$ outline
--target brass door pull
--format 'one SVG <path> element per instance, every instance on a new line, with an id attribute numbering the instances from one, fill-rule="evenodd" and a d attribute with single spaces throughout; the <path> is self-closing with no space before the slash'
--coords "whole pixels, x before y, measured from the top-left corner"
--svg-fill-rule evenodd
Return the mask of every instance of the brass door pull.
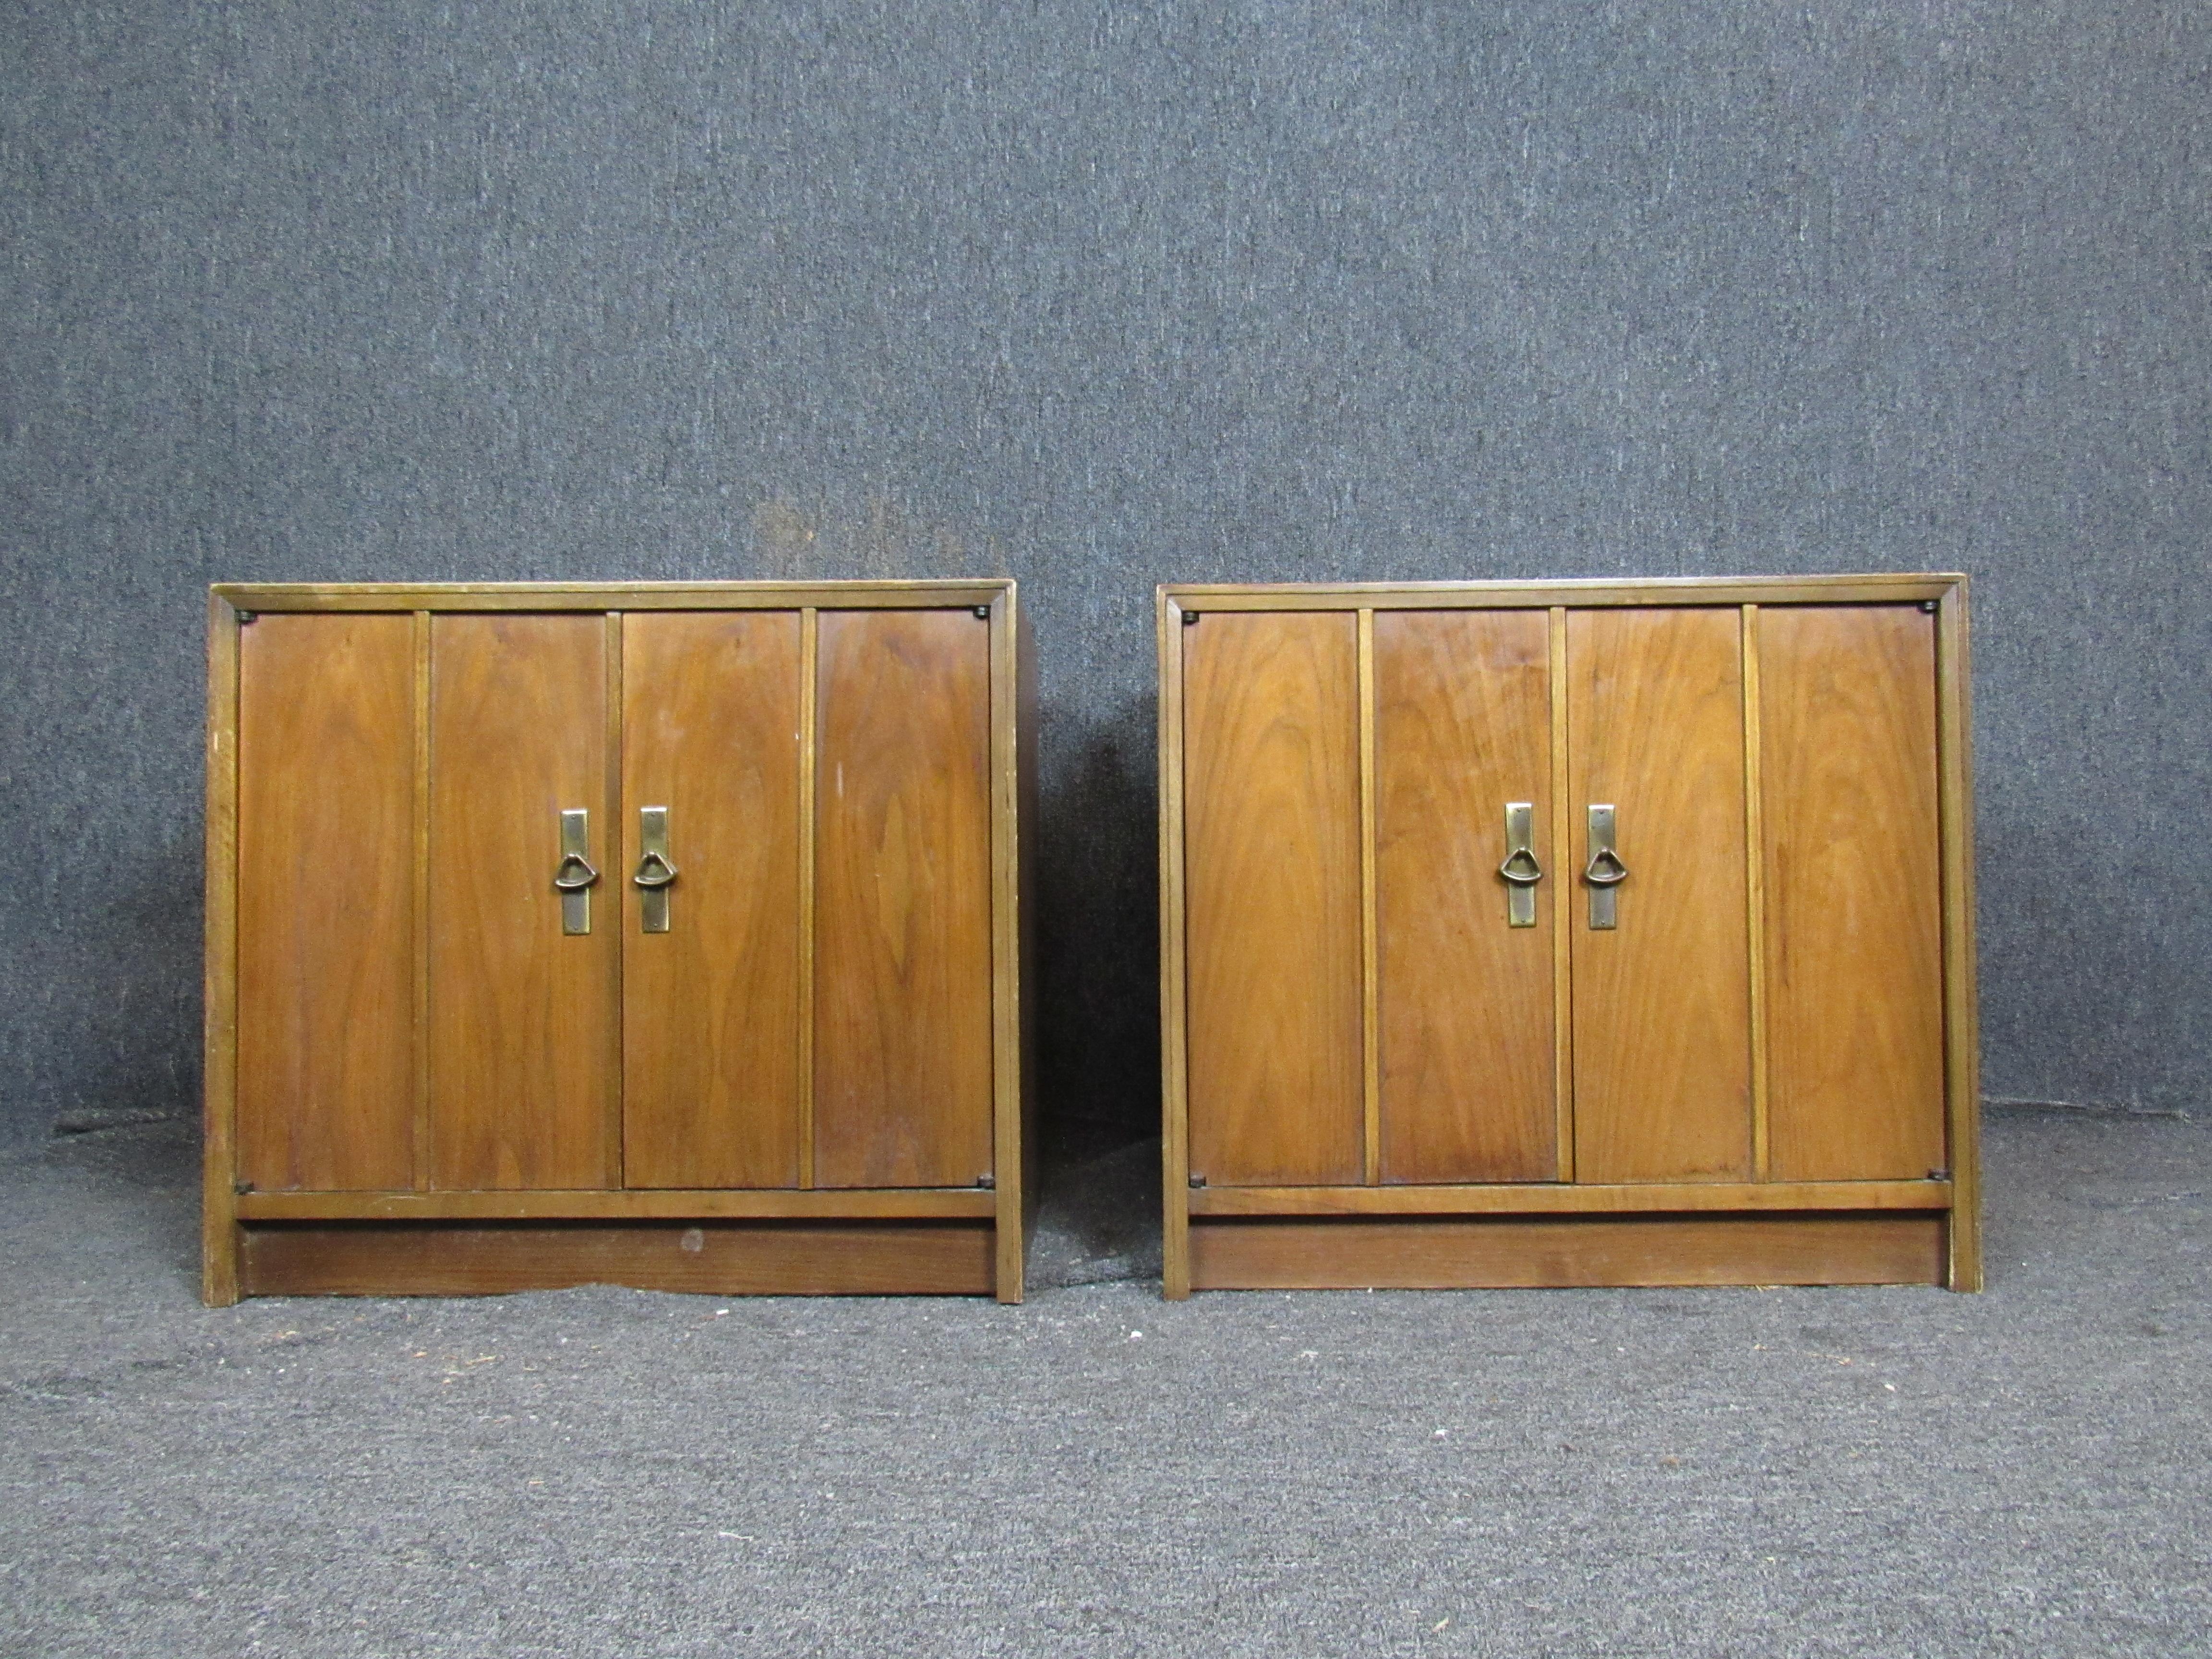
<path id="1" fill-rule="evenodd" d="M 1588 810 L 1588 842 L 1591 853 L 1583 877 L 1590 885 L 1589 926 L 1593 929 L 1614 929 L 1617 926 L 1617 897 L 1614 889 L 1627 878 L 1629 872 L 1614 850 L 1615 808 L 1612 804 L 1591 805 Z"/>
<path id="2" fill-rule="evenodd" d="M 641 861 L 631 880 L 641 890 L 641 932 L 647 933 L 665 933 L 670 932 L 671 896 L 667 890 L 679 873 L 668 857 L 668 809 L 665 806 L 649 806 L 640 809 Z"/>
<path id="3" fill-rule="evenodd" d="M 560 812 L 562 858 L 554 875 L 554 884 L 562 895 L 562 931 L 565 935 L 583 935 L 591 933 L 590 887 L 600 879 L 600 872 L 589 862 L 588 811 L 575 809 Z"/>
<path id="4" fill-rule="evenodd" d="M 1510 927 L 1533 927 L 1536 921 L 1534 886 L 1542 879 L 1543 871 L 1533 851 L 1533 803 L 1508 803 L 1505 807 L 1505 831 L 1509 854 L 1497 872 L 1508 884 L 1508 920 Z"/>

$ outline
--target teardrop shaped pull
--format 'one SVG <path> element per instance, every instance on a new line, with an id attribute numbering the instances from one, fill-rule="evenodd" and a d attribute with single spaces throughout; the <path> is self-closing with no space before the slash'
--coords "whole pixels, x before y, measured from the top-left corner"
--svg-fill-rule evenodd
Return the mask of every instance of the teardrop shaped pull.
<path id="1" fill-rule="evenodd" d="M 1615 808 L 1612 804 L 1592 804 L 1588 809 L 1588 842 L 1590 854 L 1582 876 L 1589 887 L 1589 927 L 1594 930 L 1611 930 L 1618 926 L 1617 885 L 1626 880 L 1630 872 L 1614 851 Z"/>

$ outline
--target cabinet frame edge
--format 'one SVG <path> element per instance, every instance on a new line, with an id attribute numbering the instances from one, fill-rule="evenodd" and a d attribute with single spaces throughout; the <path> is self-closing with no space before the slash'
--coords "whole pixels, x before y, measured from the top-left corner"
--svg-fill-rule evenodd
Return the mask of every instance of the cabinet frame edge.
<path id="1" fill-rule="evenodd" d="M 992 787 L 992 905 L 993 1169 L 995 1194 L 994 1296 L 1001 1304 L 1018 1304 L 1024 1298 L 1027 1229 L 1033 1214 L 1027 1170 L 1031 1154 L 1024 1114 L 1028 1096 L 1024 1010 L 1026 998 L 1022 874 L 1035 824 L 1024 823 L 1024 799 L 1031 769 L 1023 764 L 1034 723 L 1033 675 L 1025 664 L 1018 586 L 1009 580 L 1000 586 L 996 602 L 988 602 L 990 733 Z"/>
<path id="2" fill-rule="evenodd" d="M 1188 1104 L 1182 698 L 1184 611 L 1168 586 L 1156 592 L 1159 793 L 1161 1053 L 1163 1079 L 1163 1295 L 1170 1300 L 1187 1299 L 1191 1292 Z"/>
<path id="3" fill-rule="evenodd" d="M 1163 602 L 1200 611 L 1498 608 L 1578 608 L 1704 605 L 1734 608 L 1747 604 L 1881 604 L 1941 602 L 1967 580 L 1959 573 L 1879 573 L 1786 577 L 1701 577 L 1358 583 L 1219 584 L 1165 583 L 1158 589 Z"/>
<path id="4" fill-rule="evenodd" d="M 240 1299 L 236 1123 L 240 609 L 218 589 L 210 591 L 208 605 L 204 844 L 202 1300 L 210 1306 L 231 1306 Z"/>
<path id="5" fill-rule="evenodd" d="M 1942 932 L 1947 1137 L 1954 1192 L 1947 1233 L 1947 1283 L 1953 1291 L 1978 1291 L 1984 1287 L 1979 1139 L 1979 1059 L 1971 718 L 1971 660 L 1968 622 L 1968 578 L 1959 574 L 1937 598 L 1936 633 L 1939 816 L 1943 907 Z"/>
<path id="6" fill-rule="evenodd" d="M 1190 1295 L 1192 1195 L 1188 1167 L 1187 1025 L 1183 965 L 1187 943 L 1184 902 L 1181 633 L 1188 612 L 1716 605 L 1917 604 L 1935 611 L 1942 925 L 1946 1137 L 1951 1169 L 1935 1209 L 1945 1216 L 1945 1285 L 1962 1292 L 1982 1289 L 1978 1020 L 1971 735 L 1971 688 L 1966 574 L 1936 572 L 1780 577 L 1705 577 L 1562 580 L 1247 584 L 1163 583 L 1155 589 L 1158 651 L 1163 1113 L 1164 1295 L 1176 1300 Z M 1297 1214 L 1249 1208 L 1225 1194 L 1206 1196 L 1196 1207 L 1223 1215 Z"/>
<path id="7" fill-rule="evenodd" d="M 1032 1079 L 1025 1060 L 1024 1006 L 1034 999 L 1023 977 L 1022 870 L 1035 851 L 1022 840 L 1022 800 L 1034 787 L 1034 665 L 1012 578 L 969 580 L 739 582 L 210 584 L 208 597 L 203 1049 L 202 1299 L 210 1306 L 234 1305 L 243 1295 L 236 1133 L 240 641 L 242 613 L 526 611 L 619 612 L 630 610 L 988 609 L 991 699 L 993 1139 L 995 1191 L 987 1204 L 925 1195 L 913 1206 L 865 1193 L 842 1212 L 832 1193 L 805 1205 L 808 1214 L 863 1223 L 889 1208 L 921 1224 L 986 1206 L 996 1235 L 994 1286 L 1000 1301 L 1021 1300 L 1026 1224 L 1034 1218 Z M 255 1194 L 256 1205 L 298 1220 L 343 1218 L 374 1194 Z M 600 1194 L 608 1224 L 645 1220 L 668 1206 L 652 1189 L 609 1188 Z M 519 1191 L 501 1196 L 501 1206 L 561 1208 L 563 1194 Z M 741 1213 L 762 1207 L 739 1194 L 731 1207 Z M 393 1195 L 404 1212 L 415 1208 L 405 1195 Z"/>
<path id="8" fill-rule="evenodd" d="M 809 605 L 833 609 L 994 607 L 1014 586 L 1011 579 L 978 580 L 540 583 L 217 583 L 211 592 L 239 610 L 277 612 L 426 611 L 598 611 L 644 610 L 795 610 Z"/>

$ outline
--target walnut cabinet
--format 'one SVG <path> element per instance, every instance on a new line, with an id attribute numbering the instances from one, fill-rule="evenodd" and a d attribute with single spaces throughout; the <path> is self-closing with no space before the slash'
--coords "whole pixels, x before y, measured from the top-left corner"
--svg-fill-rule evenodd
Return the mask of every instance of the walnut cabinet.
<path id="1" fill-rule="evenodd" d="M 1979 1281 L 1964 578 L 1935 575 L 1795 580 L 1278 587 L 1168 586 L 1159 592 L 1167 1294 L 1210 1287 Z"/>
<path id="2" fill-rule="evenodd" d="M 1030 1138 L 1023 1127 L 1021 870 L 1031 721 L 1026 635 L 1012 582 L 218 587 L 211 593 L 204 1294 L 464 1292 L 602 1282 L 711 1291 L 1021 1293 Z"/>

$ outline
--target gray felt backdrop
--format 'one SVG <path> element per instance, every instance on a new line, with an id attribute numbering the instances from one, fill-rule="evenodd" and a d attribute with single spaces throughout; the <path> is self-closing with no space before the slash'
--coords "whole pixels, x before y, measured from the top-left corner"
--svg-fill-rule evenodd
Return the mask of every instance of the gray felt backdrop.
<path id="1" fill-rule="evenodd" d="M 0 646 L 8 701 L 0 731 L 0 1127 L 16 1139 L 118 1114 L 187 1110 L 197 1089 L 202 586 L 213 580 L 1016 574 L 1036 603 L 1043 676 L 1046 1109 L 1064 1130 L 1141 1130 L 1156 1104 L 1151 586 L 1156 581 L 1966 568 L 1976 577 L 1985 1079 L 1993 1095 L 2169 1108 L 2195 1100 L 2208 1058 L 2207 604 L 2209 12 L 2185 3 L 1346 3 L 697 4 L 546 0 L 291 6 L 12 1 L 0 15 Z"/>

